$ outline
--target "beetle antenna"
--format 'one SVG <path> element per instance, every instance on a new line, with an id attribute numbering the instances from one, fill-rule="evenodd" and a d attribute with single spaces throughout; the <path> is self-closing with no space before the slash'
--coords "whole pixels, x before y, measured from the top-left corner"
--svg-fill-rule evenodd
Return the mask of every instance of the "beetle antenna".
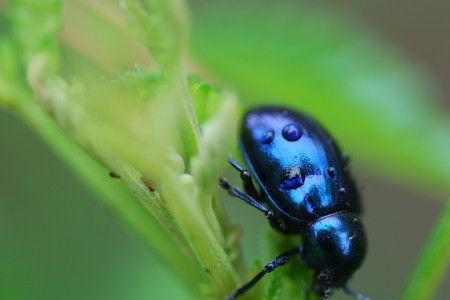
<path id="1" fill-rule="evenodd" d="M 370 300 L 370 298 L 366 297 L 363 295 L 355 291 L 351 288 L 349 286 L 345 286 L 344 289 L 345 292 L 349 295 L 350 295 L 359 300 Z"/>

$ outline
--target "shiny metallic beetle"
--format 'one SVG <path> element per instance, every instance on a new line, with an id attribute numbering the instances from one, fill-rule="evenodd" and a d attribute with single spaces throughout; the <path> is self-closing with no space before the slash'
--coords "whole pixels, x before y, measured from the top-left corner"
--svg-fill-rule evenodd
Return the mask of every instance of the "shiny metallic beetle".
<path id="1" fill-rule="evenodd" d="M 295 111 L 279 107 L 261 107 L 252 110 L 245 115 L 241 130 L 240 146 L 251 173 L 238 164 L 235 160 L 230 158 L 231 165 L 240 172 L 245 193 L 233 187 L 224 179 L 220 179 L 220 184 L 229 194 L 242 200 L 264 213 L 274 229 L 286 234 L 300 234 L 303 238 L 303 244 L 278 256 L 250 281 L 235 291 L 228 299 L 235 299 L 256 284 L 264 275 L 285 264 L 294 256 L 299 256 L 309 268 L 314 270 L 313 284 L 307 292 L 309 297 L 311 291 L 321 296 L 323 300 L 328 299 L 333 288 L 343 288 L 345 292 L 359 299 L 369 299 L 347 287 L 347 282 L 352 275 L 362 264 L 366 251 L 366 240 L 364 230 L 359 217 L 361 211 L 358 192 L 349 171 L 347 157 L 341 152 L 331 136 L 314 120 L 307 116 Z M 260 187 L 260 193 L 253 184 L 252 174 Z"/>

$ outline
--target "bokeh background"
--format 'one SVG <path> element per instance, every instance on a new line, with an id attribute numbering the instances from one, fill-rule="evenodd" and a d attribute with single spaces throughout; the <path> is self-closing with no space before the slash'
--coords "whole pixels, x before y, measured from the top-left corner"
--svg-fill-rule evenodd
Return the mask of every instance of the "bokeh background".
<path id="1" fill-rule="evenodd" d="M 99 204 L 96 198 L 35 134 L 12 115 L 0 109 L 0 299 L 163 299 L 183 299 L 183 291 L 166 268 L 137 240 L 123 228 L 110 211 Z M 403 183 L 399 184 L 376 176 L 370 170 L 357 165 L 353 165 L 363 196 L 365 208 L 365 221 L 369 235 L 370 247 L 367 260 L 352 282 L 353 286 L 376 300 L 390 300 L 399 295 L 445 199 L 422 192 L 421 188 Z M 338 1 L 331 2 L 317 1 L 313 5 L 327 9 L 336 9 L 357 19 L 373 30 L 390 45 L 399 49 L 413 62 L 420 63 L 439 88 L 439 105 L 450 110 L 450 32 L 449 3 L 443 0 L 423 1 Z M 241 224 L 245 234 L 243 239 L 246 259 L 251 263 L 253 255 L 257 256 L 267 225 L 257 212 L 231 200 L 225 204 L 233 220 Z M 450 299 L 450 279 L 448 275 L 436 299 Z M 205 1 L 191 1 L 194 23 L 197 9 L 204 9 Z M 340 292 L 335 299 L 347 299 Z M 284 1 L 276 1 L 282 6 Z"/>

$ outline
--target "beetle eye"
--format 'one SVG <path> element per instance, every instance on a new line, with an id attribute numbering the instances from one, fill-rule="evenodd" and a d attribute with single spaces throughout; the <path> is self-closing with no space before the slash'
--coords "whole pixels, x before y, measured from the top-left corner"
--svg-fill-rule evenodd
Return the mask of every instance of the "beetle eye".
<path id="1" fill-rule="evenodd" d="M 267 131 L 262 135 L 261 142 L 265 144 L 268 144 L 272 142 L 274 138 L 274 132 L 273 130 L 269 130 Z"/>
<path id="2" fill-rule="evenodd" d="M 288 125 L 287 125 L 283 128 L 282 133 L 283 136 L 286 140 L 291 141 L 296 141 L 301 137 L 302 133 L 302 129 L 299 124 L 293 123 Z"/>

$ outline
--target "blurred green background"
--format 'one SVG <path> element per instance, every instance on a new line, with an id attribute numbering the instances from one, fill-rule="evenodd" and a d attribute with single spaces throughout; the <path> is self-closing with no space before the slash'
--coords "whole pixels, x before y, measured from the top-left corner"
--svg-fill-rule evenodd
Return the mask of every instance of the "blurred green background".
<path id="1" fill-rule="evenodd" d="M 49 149 L 22 122 L 0 109 L 0 299 L 183 299 L 183 291 L 170 274 L 147 249 L 124 229 L 111 212 L 98 204 L 95 197 Z M 368 259 L 352 281 L 353 286 L 376 300 L 389 300 L 398 296 L 406 281 L 416 258 L 442 206 L 443 200 L 425 193 L 422 188 L 381 179 L 368 169 L 354 164 L 356 176 L 361 187 L 365 206 L 365 217 L 370 245 Z M 333 5 L 318 1 L 314 5 L 327 9 L 338 8 L 346 14 L 359 19 L 395 47 L 403 51 L 410 60 L 420 62 L 440 88 L 440 106 L 448 111 L 450 94 L 450 20 L 446 13 L 450 8 L 446 1 L 384 1 L 333 1 Z M 256 256 L 267 225 L 258 213 L 231 200 L 226 203 L 232 219 L 243 226 L 245 255 L 249 262 Z M 436 299 L 450 299 L 450 279 L 448 275 Z M 194 25 L 197 11 L 204 11 L 205 1 L 192 1 Z M 340 292 L 334 299 L 347 299 Z M 217 78 L 224 83 L 231 85 L 225 79 Z M 214 68 L 208 72 L 214 75 Z"/>

